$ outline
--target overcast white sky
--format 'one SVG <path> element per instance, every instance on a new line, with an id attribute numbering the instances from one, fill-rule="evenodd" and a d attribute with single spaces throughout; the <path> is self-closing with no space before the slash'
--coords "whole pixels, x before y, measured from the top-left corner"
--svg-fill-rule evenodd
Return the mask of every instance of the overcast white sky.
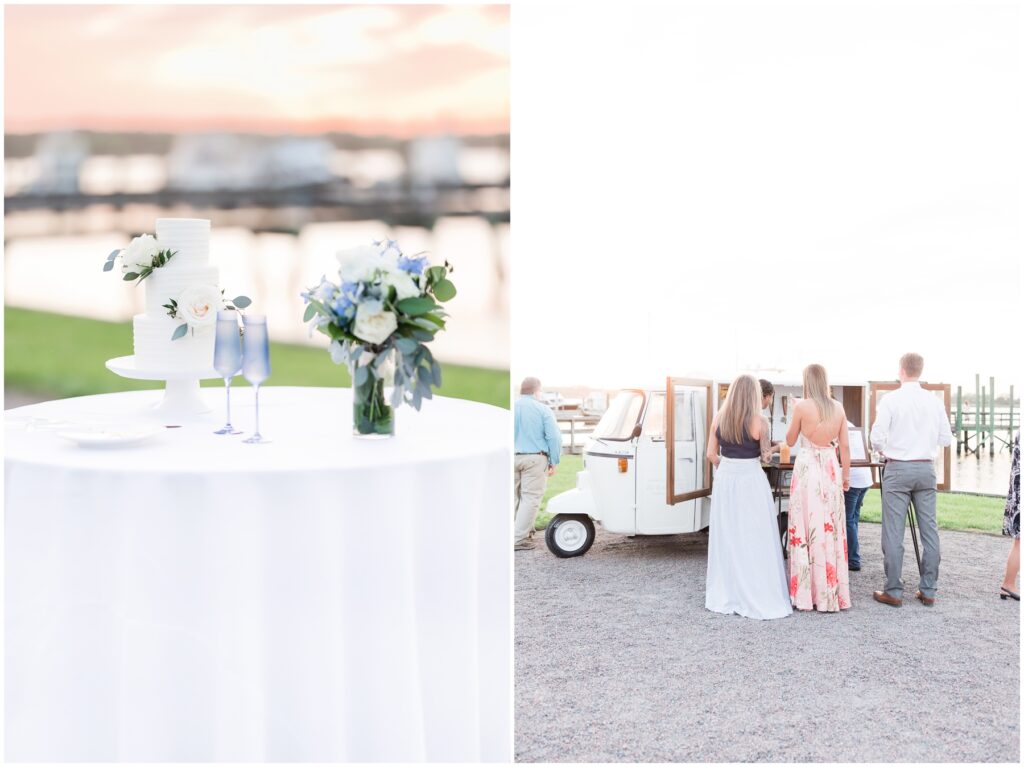
<path id="1" fill-rule="evenodd" d="M 695 3 L 683 7 L 595 9 L 586 12 L 516 8 L 513 78 L 513 378 L 538 374 L 546 384 L 632 385 L 702 371 L 726 377 L 755 366 L 798 369 L 812 361 L 823 363 L 839 378 L 891 379 L 900 353 L 915 349 L 926 357 L 926 379 L 973 385 L 974 373 L 996 376 L 999 392 L 1019 373 L 1021 310 L 1021 120 L 1020 17 L 1015 3 L 888 3 Z M 558 47 L 571 38 L 572 54 L 566 61 Z"/>

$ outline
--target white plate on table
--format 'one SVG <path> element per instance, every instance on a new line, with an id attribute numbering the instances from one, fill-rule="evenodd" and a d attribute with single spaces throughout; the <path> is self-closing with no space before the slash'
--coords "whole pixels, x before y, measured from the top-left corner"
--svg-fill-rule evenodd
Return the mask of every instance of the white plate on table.
<path id="1" fill-rule="evenodd" d="M 162 427 L 154 426 L 106 425 L 104 426 L 79 426 L 68 428 L 58 432 L 58 436 L 75 443 L 82 447 L 96 448 L 136 446 L 152 439 L 162 431 Z"/>

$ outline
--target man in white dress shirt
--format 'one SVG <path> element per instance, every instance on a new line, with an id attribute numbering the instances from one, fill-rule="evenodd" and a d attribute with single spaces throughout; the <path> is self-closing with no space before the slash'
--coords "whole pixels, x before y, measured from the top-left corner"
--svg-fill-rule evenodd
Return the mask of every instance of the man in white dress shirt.
<path id="1" fill-rule="evenodd" d="M 894 607 L 901 606 L 903 589 L 902 572 L 905 524 L 910 501 L 914 503 L 923 551 L 921 576 L 916 597 L 926 606 L 934 605 L 940 558 L 939 539 L 936 515 L 936 481 L 934 461 L 939 449 L 951 445 L 952 434 L 947 414 L 941 402 L 930 392 L 922 388 L 918 381 L 923 369 L 923 357 L 910 353 L 901 356 L 899 370 L 900 388 L 881 398 L 870 436 L 872 446 L 887 458 L 882 491 L 882 548 L 886 581 L 884 591 L 874 591 L 875 600 Z"/>

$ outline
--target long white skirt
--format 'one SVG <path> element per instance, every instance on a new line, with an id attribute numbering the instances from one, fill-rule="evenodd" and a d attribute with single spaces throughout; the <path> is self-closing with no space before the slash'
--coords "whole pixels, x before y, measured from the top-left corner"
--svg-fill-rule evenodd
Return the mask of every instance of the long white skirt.
<path id="1" fill-rule="evenodd" d="M 732 459 L 723 457 L 714 477 L 711 507 L 706 589 L 706 608 L 712 611 L 758 619 L 774 619 L 788 616 L 792 611 L 780 541 L 775 506 L 767 479 L 758 459 Z"/>

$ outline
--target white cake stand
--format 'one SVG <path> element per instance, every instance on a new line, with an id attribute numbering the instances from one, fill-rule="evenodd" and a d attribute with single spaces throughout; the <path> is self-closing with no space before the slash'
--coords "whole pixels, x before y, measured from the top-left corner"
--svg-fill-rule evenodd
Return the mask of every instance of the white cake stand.
<path id="1" fill-rule="evenodd" d="M 165 369 L 140 367 L 134 356 L 125 356 L 106 361 L 106 366 L 110 371 L 124 378 L 139 380 L 166 381 L 163 399 L 152 408 L 152 412 L 167 420 L 178 421 L 210 412 L 210 408 L 203 399 L 200 392 L 200 380 L 219 379 L 223 377 L 212 368 L 176 369 Z"/>

